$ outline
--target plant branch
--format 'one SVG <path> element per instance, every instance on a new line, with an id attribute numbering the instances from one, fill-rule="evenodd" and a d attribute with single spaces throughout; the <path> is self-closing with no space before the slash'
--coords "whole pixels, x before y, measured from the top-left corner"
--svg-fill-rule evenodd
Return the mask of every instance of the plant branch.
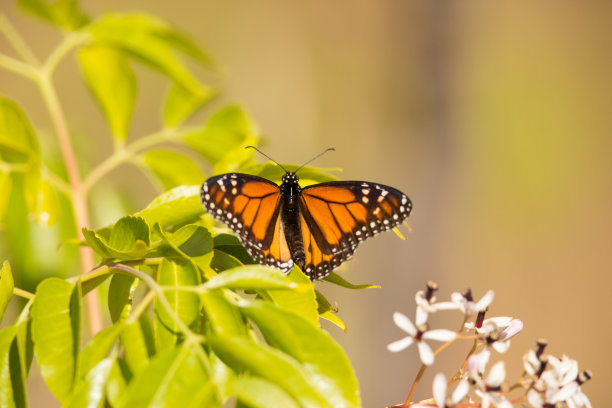
<path id="1" fill-rule="evenodd" d="M 66 119 L 62 109 L 56 92 L 51 80 L 51 76 L 46 71 L 42 71 L 38 81 L 37 81 L 54 126 L 66 168 L 70 185 L 70 194 L 78 237 L 82 239 L 81 228 L 90 226 L 85 192 L 83 189 L 76 158 L 70 138 Z M 89 329 L 92 337 L 102 329 L 101 315 L 98 300 L 97 289 L 88 293 L 86 298 L 89 312 Z M 94 267 L 93 252 L 90 247 L 80 247 L 81 274 L 85 274 Z"/>
<path id="2" fill-rule="evenodd" d="M 33 67 L 14 58 L 7 56 L 3 54 L 0 54 L 0 67 L 17 74 L 32 80 L 38 80 L 38 71 Z"/>
<path id="3" fill-rule="evenodd" d="M 89 35 L 83 32 L 75 32 L 67 35 L 64 39 L 51 53 L 45 62 L 43 69 L 50 77 L 59 63 L 70 51 L 79 45 L 86 43 L 89 39 Z"/>
<path id="4" fill-rule="evenodd" d="M 0 15 L 0 31 L 4 33 L 4 35 L 13 48 L 26 63 L 36 67 L 40 66 L 40 62 L 36 56 L 10 22 L 4 15 Z"/>
<path id="5" fill-rule="evenodd" d="M 95 167 L 84 180 L 83 185 L 84 191 L 88 191 L 102 178 L 120 165 L 127 162 L 131 161 L 137 153 L 160 144 L 168 142 L 173 142 L 177 140 L 179 136 L 187 131 L 194 131 L 201 130 L 203 127 L 195 127 L 191 128 L 167 128 L 157 132 L 144 136 L 128 145 L 121 146 L 111 155 Z"/>

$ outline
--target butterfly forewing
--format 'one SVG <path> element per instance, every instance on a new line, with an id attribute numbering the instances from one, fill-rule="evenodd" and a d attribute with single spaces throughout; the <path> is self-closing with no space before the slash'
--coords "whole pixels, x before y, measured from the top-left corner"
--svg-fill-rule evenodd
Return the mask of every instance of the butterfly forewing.
<path id="1" fill-rule="evenodd" d="M 397 226 L 407 218 L 412 208 L 410 200 L 399 190 L 380 184 L 357 181 L 340 181 L 317 184 L 302 189 L 301 205 L 302 215 L 302 230 L 306 259 L 304 271 L 312 279 L 320 279 L 352 256 L 359 242 L 374 235 Z"/>
<path id="2" fill-rule="evenodd" d="M 201 200 L 207 212 L 217 219 L 223 222 L 236 233 L 251 256 L 261 263 L 276 267 L 286 272 L 292 268 L 293 264 L 283 232 L 279 214 L 281 196 L 279 188 L 276 184 L 260 177 L 237 173 L 231 173 L 210 178 L 203 185 L 201 191 Z"/>

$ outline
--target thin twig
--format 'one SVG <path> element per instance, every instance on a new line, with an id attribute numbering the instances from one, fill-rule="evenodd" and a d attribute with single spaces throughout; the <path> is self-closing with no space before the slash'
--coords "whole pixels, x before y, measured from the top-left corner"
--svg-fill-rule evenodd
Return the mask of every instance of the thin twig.
<path id="1" fill-rule="evenodd" d="M 13 290 L 13 294 L 27 299 L 32 299 L 36 296 L 34 294 L 28 291 L 18 288 L 14 288 Z"/>

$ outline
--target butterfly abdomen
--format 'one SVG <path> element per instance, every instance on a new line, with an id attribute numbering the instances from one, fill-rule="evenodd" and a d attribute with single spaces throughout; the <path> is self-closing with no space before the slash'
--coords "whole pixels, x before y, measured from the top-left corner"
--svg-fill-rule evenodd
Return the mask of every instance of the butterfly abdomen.
<path id="1" fill-rule="evenodd" d="M 286 241 L 294 263 L 303 268 L 305 263 L 306 258 L 300 223 L 299 197 L 301 190 L 297 182 L 284 182 L 281 186 L 281 199 L 280 210 Z"/>

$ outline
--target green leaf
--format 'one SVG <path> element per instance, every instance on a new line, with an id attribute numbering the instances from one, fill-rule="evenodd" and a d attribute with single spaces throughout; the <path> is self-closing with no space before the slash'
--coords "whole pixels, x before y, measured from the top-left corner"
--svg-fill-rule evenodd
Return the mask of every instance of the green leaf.
<path id="1" fill-rule="evenodd" d="M 328 275 L 321 280 L 332 283 L 345 288 L 352 289 L 363 289 L 376 288 L 380 288 L 380 285 L 372 284 L 360 284 L 356 285 L 349 282 L 344 279 L 337 274 L 333 272 Z"/>
<path id="2" fill-rule="evenodd" d="M 197 80 L 175 54 L 175 50 L 182 51 L 186 50 L 193 51 L 198 48 L 191 43 L 186 47 L 186 41 L 179 41 L 185 38 L 161 19 L 145 14 L 113 14 L 109 13 L 92 23 L 89 28 L 93 41 L 99 43 L 118 48 L 145 63 L 164 74 L 183 87 L 202 94 L 207 92 L 207 88 Z"/>
<path id="3" fill-rule="evenodd" d="M 302 364 L 316 388 L 335 407 L 360 407 L 360 399 L 357 381 L 349 361 L 342 349 L 328 334 L 296 314 L 282 310 L 268 302 L 254 300 L 250 302 L 244 301 L 239 304 L 241 312 L 254 321 L 269 344 L 291 356 Z"/>
<path id="4" fill-rule="evenodd" d="M 2 229 L 2 221 L 4 218 L 9 204 L 9 200 L 11 195 L 12 185 L 12 181 L 10 173 L 0 170 L 0 191 L 2 192 L 0 195 L 0 229 Z"/>
<path id="5" fill-rule="evenodd" d="M 0 406 L 8 408 L 17 407 L 27 407 L 24 377 L 21 372 L 21 368 L 16 337 L 17 331 L 15 327 L 9 326 L 0 331 Z"/>
<path id="6" fill-rule="evenodd" d="M 137 90 L 137 79 L 129 63 L 128 57 L 122 52 L 114 48 L 98 45 L 90 45 L 81 49 L 78 54 L 78 58 L 82 72 L 88 85 L 103 113 L 114 137 L 121 142 L 127 140 L 130 122 L 134 109 Z"/>
<path id="7" fill-rule="evenodd" d="M 305 275 L 295 266 L 288 276 L 290 281 L 300 285 L 303 290 L 298 291 L 276 290 L 268 290 L 263 296 L 269 298 L 278 306 L 285 310 L 298 314 L 314 325 L 319 326 L 316 297 L 313 286 L 309 278 Z"/>
<path id="8" fill-rule="evenodd" d="M 256 343 L 252 339 L 213 335 L 208 335 L 208 343 L 216 354 L 229 366 L 236 371 L 248 370 L 252 374 L 259 376 L 277 385 L 304 407 L 333 407 L 334 405 L 326 400 L 323 393 L 319 390 L 304 368 L 297 361 L 278 350 L 265 345 Z"/>
<path id="9" fill-rule="evenodd" d="M 234 379 L 231 383 L 231 393 L 236 395 L 237 399 L 251 408 L 299 408 L 299 404 L 281 388 L 272 382 L 257 377 L 247 376 L 241 376 Z"/>
<path id="10" fill-rule="evenodd" d="M 0 152 L 4 160 L 11 162 L 26 162 L 32 157 L 38 157 L 40 150 L 36 135 L 26 116 L 18 105 L 12 101 L 6 98 L 0 97 Z"/>
<path id="11" fill-rule="evenodd" d="M 31 312 L 32 318 L 32 332 L 35 353 L 42 376 L 50 390 L 60 402 L 64 402 L 69 397 L 74 380 L 78 347 L 78 333 L 74 332 L 75 323 L 73 319 L 76 311 L 72 310 L 75 305 L 72 301 L 73 293 L 77 288 L 68 282 L 57 278 L 48 278 L 41 282 L 37 289 Z"/>
<path id="12" fill-rule="evenodd" d="M 200 201 L 199 194 L 200 186 L 180 186 L 162 194 L 155 199 L 143 210 L 135 214 L 135 215 L 143 218 L 149 226 L 158 223 L 164 228 L 194 220 L 204 213 L 203 207 Z"/>
<path id="13" fill-rule="evenodd" d="M 150 245 L 149 227 L 142 217 L 127 216 L 120 219 L 114 226 L 111 232 L 109 240 L 109 245 L 114 249 L 121 251 L 129 251 L 133 249 L 136 244 L 140 241 L 146 246 Z"/>
<path id="14" fill-rule="evenodd" d="M 203 292 L 200 296 L 201 301 L 213 331 L 218 334 L 229 337 L 246 337 L 248 334 L 246 323 L 239 310 L 234 304 L 228 301 L 222 290 Z"/>
<path id="15" fill-rule="evenodd" d="M 126 321 L 124 330 L 120 333 L 120 337 L 124 352 L 126 362 L 131 372 L 135 375 L 139 373 L 148 365 L 150 357 L 155 354 L 155 343 L 152 325 L 147 315 L 142 315 L 135 321 Z"/>
<path id="16" fill-rule="evenodd" d="M 246 265 L 225 271 L 215 276 L 202 286 L 207 289 L 211 290 L 220 288 L 237 289 L 295 289 L 302 288 L 296 283 L 291 281 L 279 270 L 269 267 L 261 265 Z"/>
<path id="17" fill-rule="evenodd" d="M 318 313 L 320 317 L 327 320 L 336 325 L 346 332 L 346 326 L 344 322 L 336 315 L 337 311 L 331 304 L 319 291 L 315 291 L 318 308 Z"/>
<path id="18" fill-rule="evenodd" d="M 132 307 L 132 303 L 134 292 L 140 282 L 135 277 L 117 273 L 113 275 L 110 284 L 108 294 L 108 306 L 112 322 L 124 321 L 130 314 Z"/>
<path id="19" fill-rule="evenodd" d="M 200 346 L 184 346 L 168 350 L 156 356 L 145 370 L 133 379 L 117 407 L 180 407 L 185 408 L 205 406 L 209 407 L 220 406 L 214 385 L 211 381 L 201 359 L 203 350 L 199 355 L 195 348 Z"/>
<path id="20" fill-rule="evenodd" d="M 191 116 L 217 95 L 217 92 L 211 88 L 204 85 L 199 89 L 193 90 L 185 88 L 179 84 L 173 83 L 169 90 L 164 107 L 163 115 L 165 126 L 172 127 L 178 125 Z"/>
<path id="21" fill-rule="evenodd" d="M 98 407 L 100 408 L 104 407 L 105 397 L 104 393 L 107 380 L 109 378 L 113 362 L 113 358 L 105 358 L 99 362 L 87 373 L 86 378 L 77 385 L 74 393 L 67 405 L 70 408 L 79 408 L 83 407 L 92 408 Z"/>
<path id="22" fill-rule="evenodd" d="M 164 258 L 158 270 L 158 284 L 165 286 L 197 286 L 200 282 L 200 276 L 196 268 L 189 262 L 172 262 Z M 164 291 L 165 296 L 173 311 L 184 324 L 192 327 L 199 323 L 200 309 L 199 297 L 197 293 L 175 290 Z M 180 332 L 176 322 L 172 319 L 164 307 L 156 299 L 156 315 L 159 322 L 171 333 L 175 335 Z"/>
<path id="23" fill-rule="evenodd" d="M 41 227 L 50 227 L 57 223 L 59 212 L 59 205 L 57 195 L 54 188 L 49 181 L 42 179 L 38 187 L 36 205 L 33 213 L 34 219 Z"/>
<path id="24" fill-rule="evenodd" d="M 211 268 L 218 272 L 224 271 L 229 269 L 236 268 L 243 266 L 243 263 L 241 262 L 233 256 L 223 251 L 217 250 L 219 249 L 214 249 L 213 252 L 214 254 L 210 264 Z"/>
<path id="25" fill-rule="evenodd" d="M 78 365 L 76 378 L 78 382 L 99 363 L 106 358 L 117 338 L 123 329 L 123 325 L 120 324 L 107 327 L 101 331 L 92 339 L 88 343 L 82 350 L 78 360 Z"/>
<path id="26" fill-rule="evenodd" d="M 240 241 L 238 237 L 232 234 L 219 234 L 214 237 L 214 248 L 227 254 L 239 260 L 243 264 L 257 264 L 250 255 L 244 247 Z"/>
<path id="27" fill-rule="evenodd" d="M 198 164 L 184 154 L 169 150 L 152 150 L 145 153 L 143 156 L 144 163 L 148 166 L 161 183 L 164 189 L 167 190 L 182 185 L 192 185 L 202 183 L 204 177 Z"/>
<path id="28" fill-rule="evenodd" d="M 118 404 L 120 399 L 125 393 L 127 387 L 127 383 L 130 377 L 129 370 L 122 359 L 113 359 L 113 363 L 106 384 L 105 394 L 110 406 L 115 408 Z"/>
<path id="29" fill-rule="evenodd" d="M 184 142 L 199 153 L 214 166 L 214 174 L 237 170 L 239 166 L 251 158 L 254 154 L 252 149 L 244 149 L 249 145 L 256 145 L 258 141 L 257 135 L 258 131 L 255 125 L 241 108 L 237 106 L 231 105 L 223 108 L 212 116 L 206 123 L 204 129 L 186 133 L 183 137 Z"/>
<path id="30" fill-rule="evenodd" d="M 84 228 L 82 230 L 86 244 L 92 248 L 104 258 L 116 258 L 124 260 L 143 258 L 149 249 L 150 240 L 148 224 L 142 218 L 134 216 L 127 216 L 120 219 L 113 227 L 107 242 L 98 232 Z"/>
<path id="31" fill-rule="evenodd" d="M 48 21 L 58 26 L 72 30 L 82 27 L 89 21 L 89 17 L 82 12 L 78 6 L 78 0 L 59 0 L 50 2 L 43 0 L 18 0 L 19 6 L 26 11 L 38 17 Z"/>
<path id="32" fill-rule="evenodd" d="M 10 263 L 6 260 L 2 263 L 2 267 L 0 270 L 0 321 L 3 316 L 9 301 L 13 295 L 14 283 Z"/>

